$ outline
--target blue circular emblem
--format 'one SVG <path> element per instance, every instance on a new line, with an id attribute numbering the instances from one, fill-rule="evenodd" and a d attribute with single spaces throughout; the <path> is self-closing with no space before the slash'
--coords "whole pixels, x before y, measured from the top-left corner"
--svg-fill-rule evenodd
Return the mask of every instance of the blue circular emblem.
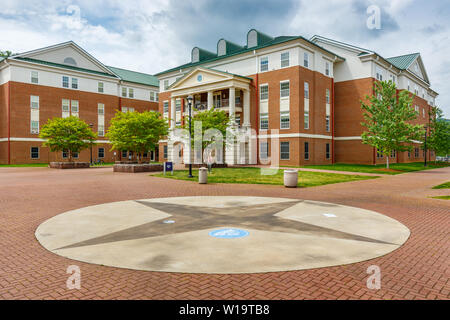
<path id="1" fill-rule="evenodd" d="M 249 235 L 249 232 L 244 230 L 232 228 L 228 228 L 224 229 L 220 229 L 212 231 L 208 234 L 211 236 L 218 238 L 228 239 L 245 237 Z"/>
<path id="2" fill-rule="evenodd" d="M 197 76 L 198 83 L 199 82 L 203 81 L 202 80 L 202 75 L 201 74 Z"/>

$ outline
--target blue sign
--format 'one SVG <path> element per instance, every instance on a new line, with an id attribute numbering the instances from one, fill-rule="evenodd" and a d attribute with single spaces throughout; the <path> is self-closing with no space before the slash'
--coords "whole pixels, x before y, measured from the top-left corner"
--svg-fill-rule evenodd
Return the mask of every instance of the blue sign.
<path id="1" fill-rule="evenodd" d="M 165 167 L 165 171 L 173 171 L 173 163 L 171 162 L 166 162 L 164 163 Z"/>
<path id="2" fill-rule="evenodd" d="M 249 232 L 244 230 L 232 228 L 229 228 L 225 229 L 221 229 L 212 231 L 208 234 L 211 236 L 218 238 L 228 239 L 245 237 L 249 235 Z"/>

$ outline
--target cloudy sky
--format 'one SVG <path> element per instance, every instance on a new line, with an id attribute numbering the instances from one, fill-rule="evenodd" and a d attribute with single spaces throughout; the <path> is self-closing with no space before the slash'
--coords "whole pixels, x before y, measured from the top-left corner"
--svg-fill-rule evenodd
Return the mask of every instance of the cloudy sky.
<path id="1" fill-rule="evenodd" d="M 223 37 L 239 44 L 245 44 L 247 31 L 253 27 L 272 36 L 287 35 L 301 35 L 308 38 L 317 34 L 373 50 L 386 57 L 416 52 L 420 52 L 433 88 L 440 93 L 437 103 L 445 112 L 446 116 L 450 117 L 450 9 L 449 0 L 313 0 L 241 0 L 237 1 L 209 0 L 83 0 L 79 1 L 61 0 L 3 0 L 0 9 L 0 50 L 10 50 L 16 53 L 34 49 L 66 41 L 73 40 L 105 64 L 153 74 L 189 61 L 191 48 L 196 45 L 215 52 L 217 40 Z M 366 22 L 368 18 L 367 8 L 375 3 L 381 10 L 381 29 L 367 29 Z"/>

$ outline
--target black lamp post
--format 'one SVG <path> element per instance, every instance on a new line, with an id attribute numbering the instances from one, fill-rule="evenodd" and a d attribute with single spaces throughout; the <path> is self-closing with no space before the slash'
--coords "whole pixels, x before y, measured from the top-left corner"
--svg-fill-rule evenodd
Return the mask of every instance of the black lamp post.
<path id="1" fill-rule="evenodd" d="M 191 178 L 193 178 L 192 171 L 192 160 L 191 162 L 192 157 L 191 152 L 192 154 L 191 134 L 192 136 L 192 118 L 191 109 L 193 99 L 192 95 L 190 95 L 187 97 L 189 112 L 189 173 L 188 177 Z"/>
<path id="2" fill-rule="evenodd" d="M 425 131 L 424 148 L 424 165 L 426 168 L 427 164 L 427 126 L 424 126 Z"/>
<path id="3" fill-rule="evenodd" d="M 90 165 L 93 165 L 93 161 L 92 148 L 92 141 L 90 144 Z M 91 124 L 93 123 L 89 124 L 89 126 L 92 130 L 93 126 L 93 124 Z"/>

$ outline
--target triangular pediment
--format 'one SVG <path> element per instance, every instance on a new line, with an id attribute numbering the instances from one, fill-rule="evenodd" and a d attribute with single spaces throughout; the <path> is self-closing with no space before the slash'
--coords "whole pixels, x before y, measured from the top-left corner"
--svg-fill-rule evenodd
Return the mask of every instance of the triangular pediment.
<path id="1" fill-rule="evenodd" d="M 19 54 L 13 57 L 27 58 L 49 62 L 64 65 L 106 73 L 114 75 L 108 68 L 72 41 L 39 49 Z"/>
<path id="2" fill-rule="evenodd" d="M 172 90 L 186 88 L 190 87 L 210 84 L 223 81 L 232 79 L 237 76 L 224 72 L 200 67 L 193 70 L 181 78 L 172 85 L 169 89 Z"/>
<path id="3" fill-rule="evenodd" d="M 428 83 L 429 83 L 428 77 L 423 63 L 421 58 L 419 54 L 417 57 L 411 64 L 408 68 L 408 71 L 412 73 L 418 77 Z"/>

